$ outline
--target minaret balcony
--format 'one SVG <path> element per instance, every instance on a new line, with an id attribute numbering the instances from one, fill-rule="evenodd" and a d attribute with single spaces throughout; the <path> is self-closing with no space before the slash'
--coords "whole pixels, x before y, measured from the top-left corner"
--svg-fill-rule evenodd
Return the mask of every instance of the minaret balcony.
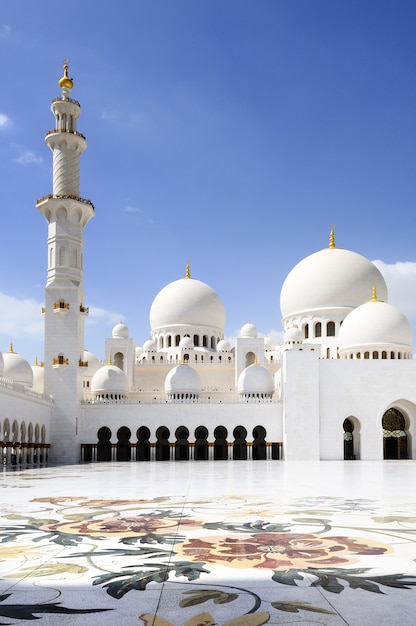
<path id="1" fill-rule="evenodd" d="M 63 367 L 69 365 L 69 359 L 64 357 L 63 355 L 58 355 L 58 357 L 53 358 L 52 363 L 54 369 L 58 368 L 58 369 Z"/>
<path id="2" fill-rule="evenodd" d="M 80 305 L 80 313 L 85 315 L 89 315 L 89 307 L 86 307 L 81 304 Z"/>
<path id="3" fill-rule="evenodd" d="M 47 131 L 47 132 L 45 136 L 47 137 L 53 134 L 58 133 L 65 133 L 74 135 L 80 137 L 86 141 L 86 137 L 81 133 L 75 130 L 63 129 L 54 129 Z"/>
<path id="4" fill-rule="evenodd" d="M 55 302 L 53 306 L 53 310 L 54 314 L 63 315 L 67 314 L 69 312 L 70 306 L 69 304 L 62 300 Z"/>

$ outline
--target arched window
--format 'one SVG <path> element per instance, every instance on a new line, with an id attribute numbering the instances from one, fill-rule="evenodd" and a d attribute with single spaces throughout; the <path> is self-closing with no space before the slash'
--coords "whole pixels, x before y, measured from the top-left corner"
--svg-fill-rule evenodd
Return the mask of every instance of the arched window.
<path id="1" fill-rule="evenodd" d="M 305 340 L 306 339 L 310 338 L 309 337 L 309 324 L 305 324 L 304 331 Z"/>
<path id="2" fill-rule="evenodd" d="M 382 359 L 387 359 L 387 353 L 386 351 L 382 351 Z"/>
<path id="3" fill-rule="evenodd" d="M 203 338 L 203 347 L 208 347 L 208 339 L 207 335 L 204 335 Z"/>
<path id="4" fill-rule="evenodd" d="M 372 358 L 374 359 L 378 359 L 379 357 L 378 351 L 373 351 Z"/>
<path id="5" fill-rule="evenodd" d="M 315 337 L 318 338 L 322 336 L 322 327 L 321 322 L 316 322 L 315 327 Z"/>
<path id="6" fill-rule="evenodd" d="M 172 339 L 170 335 L 167 338 L 167 347 L 171 347 L 172 343 Z"/>
<path id="7" fill-rule="evenodd" d="M 175 347 L 178 347 L 180 342 L 180 335 L 176 335 L 175 338 Z"/>
<path id="8" fill-rule="evenodd" d="M 65 247 L 63 246 L 62 245 L 59 249 L 59 265 L 61 266 L 65 265 Z"/>
<path id="9" fill-rule="evenodd" d="M 364 359 L 369 359 L 369 355 L 370 356 L 368 351 L 367 350 L 364 354 Z"/>
<path id="10" fill-rule="evenodd" d="M 124 356 L 121 352 L 117 352 L 114 356 L 113 361 L 115 366 L 119 367 L 122 370 L 124 370 Z"/>
<path id="11" fill-rule="evenodd" d="M 159 339 L 160 345 L 160 349 L 163 349 L 164 347 L 164 338 L 162 335 Z"/>
<path id="12" fill-rule="evenodd" d="M 193 340 L 194 346 L 198 347 L 199 345 L 199 335 L 195 334 Z"/>
<path id="13" fill-rule="evenodd" d="M 330 337 L 335 336 L 335 323 L 332 321 L 331 321 L 327 323 L 327 336 Z"/>

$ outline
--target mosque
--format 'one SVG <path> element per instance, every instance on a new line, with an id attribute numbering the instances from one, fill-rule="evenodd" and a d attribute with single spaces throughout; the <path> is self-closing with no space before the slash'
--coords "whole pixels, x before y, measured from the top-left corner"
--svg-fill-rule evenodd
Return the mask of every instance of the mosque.
<path id="1" fill-rule="evenodd" d="M 0 440 L 4 464 L 70 463 L 109 461 L 162 461 L 275 459 L 279 461 L 304 460 L 372 460 L 416 458 L 416 365 L 412 358 L 412 332 L 406 317 L 388 302 L 386 283 L 376 266 L 358 253 L 336 247 L 333 230 L 327 247 L 301 260 L 288 275 L 281 289 L 281 312 L 285 343 L 276 346 L 270 337 L 261 337 L 253 323 L 244 324 L 233 348 L 225 338 L 225 308 L 218 294 L 208 285 L 192 276 L 188 265 L 182 277 L 160 289 L 150 308 L 150 337 L 139 346 L 121 321 L 105 341 L 105 359 L 102 363 L 84 347 L 84 324 L 88 313 L 83 290 L 83 230 L 95 213 L 92 203 L 80 196 L 80 157 L 88 144 L 77 128 L 81 105 L 71 97 L 73 83 L 66 64 L 59 84 L 61 93 L 50 105 L 56 124 L 44 139 L 53 156 L 53 191 L 37 201 L 36 207 L 48 224 L 47 247 L 47 276 L 43 314 L 45 322 L 44 362 L 32 365 L 12 350 L 0 356 Z"/>

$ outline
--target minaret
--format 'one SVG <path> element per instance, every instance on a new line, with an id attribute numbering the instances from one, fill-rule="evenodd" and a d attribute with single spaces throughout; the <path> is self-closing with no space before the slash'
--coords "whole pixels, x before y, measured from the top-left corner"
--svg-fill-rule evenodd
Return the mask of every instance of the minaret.
<path id="1" fill-rule="evenodd" d="M 90 201 L 80 197 L 80 158 L 87 145 L 85 137 L 75 129 L 81 110 L 80 103 L 70 97 L 74 81 L 68 77 L 68 65 L 65 61 L 63 77 L 58 81 L 62 95 L 51 102 L 51 109 L 55 119 L 55 128 L 46 134 L 45 142 L 53 154 L 53 192 L 37 201 L 36 207 L 48 222 L 48 263 L 44 313 L 45 317 L 45 392 L 53 396 L 54 403 L 50 437 L 51 443 L 50 462 L 78 462 L 80 453 L 77 437 L 79 406 L 82 395 L 82 380 L 81 371 L 84 346 L 84 321 L 88 310 L 84 305 L 83 280 L 83 229 L 94 214 L 94 207 Z"/>

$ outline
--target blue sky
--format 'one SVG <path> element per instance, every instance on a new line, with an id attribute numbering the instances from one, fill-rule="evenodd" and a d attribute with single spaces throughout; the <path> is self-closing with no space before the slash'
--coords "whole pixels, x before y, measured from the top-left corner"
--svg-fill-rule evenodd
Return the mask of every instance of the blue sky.
<path id="1" fill-rule="evenodd" d="M 149 310 L 154 297 L 165 284 L 183 276 L 189 259 L 192 276 L 210 284 L 222 298 L 227 312 L 226 335 L 232 338 L 249 319 L 264 333 L 278 337 L 281 330 L 279 300 L 281 286 L 289 270 L 304 257 L 328 245 L 329 228 L 336 223 L 336 243 L 377 261 L 387 280 L 391 301 L 404 311 L 416 329 L 415 175 L 416 111 L 416 2 L 403 0 L 171 0 L 73 1 L 67 5 L 46 0 L 2 0 L 0 15 L 0 151 L 1 173 L 0 198 L 3 267 L 0 284 L 0 351 L 7 351 L 10 343 L 29 360 L 43 356 L 43 320 L 40 312 L 46 275 L 46 223 L 35 207 L 35 200 L 52 191 L 52 155 L 43 142 L 45 133 L 55 125 L 49 102 L 60 94 L 57 81 L 62 74 L 62 60 L 69 57 L 74 96 L 83 106 L 77 129 L 87 136 L 88 148 L 81 158 L 81 195 L 95 203 L 96 216 L 85 229 L 85 298 L 91 312 L 86 328 L 86 347 L 103 358 L 103 340 L 121 318 L 139 345 L 149 338 Z"/>

